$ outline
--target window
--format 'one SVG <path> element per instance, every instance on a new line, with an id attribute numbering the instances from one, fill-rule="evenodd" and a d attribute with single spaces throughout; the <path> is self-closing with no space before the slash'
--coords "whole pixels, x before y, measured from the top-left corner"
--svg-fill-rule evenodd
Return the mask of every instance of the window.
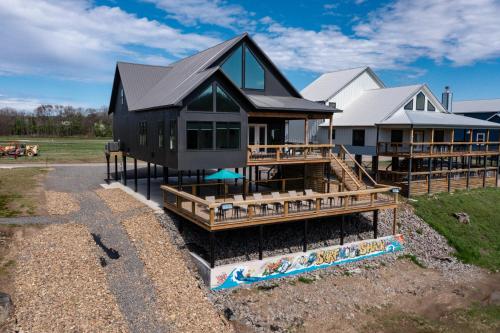
<path id="1" fill-rule="evenodd" d="M 352 145 L 355 146 L 364 146 L 365 144 L 365 130 L 353 130 L 353 134 Z"/>
<path id="2" fill-rule="evenodd" d="M 417 95 L 416 100 L 416 110 L 421 111 L 423 111 L 425 107 L 425 95 L 421 92 L 420 91 Z"/>
<path id="3" fill-rule="evenodd" d="M 139 144 L 140 146 L 144 146 L 147 145 L 147 122 L 143 121 L 139 122 Z"/>
<path id="4" fill-rule="evenodd" d="M 403 131 L 401 130 L 391 130 L 391 142 L 395 143 L 399 143 L 403 142 Z"/>
<path id="5" fill-rule="evenodd" d="M 245 71 L 244 82 L 245 88 L 250 89 L 257 89 L 264 90 L 264 71 L 262 67 L 248 47 L 245 47 Z"/>
<path id="6" fill-rule="evenodd" d="M 404 107 L 405 110 L 413 110 L 413 99 L 407 103 Z"/>
<path id="7" fill-rule="evenodd" d="M 169 129 L 169 149 L 171 150 L 175 150 L 176 148 L 177 129 L 177 121 L 175 120 L 170 120 Z"/>
<path id="8" fill-rule="evenodd" d="M 265 74 L 264 69 L 250 49 L 245 45 L 237 48 L 227 59 L 222 65 L 221 67 L 224 72 L 237 86 L 241 88 L 263 90 L 265 83 Z M 242 52 L 244 47 L 244 53 Z"/>
<path id="9" fill-rule="evenodd" d="M 433 104 L 428 100 L 427 103 L 427 110 L 430 111 L 435 111 L 435 108 Z"/>
<path id="10" fill-rule="evenodd" d="M 219 112 L 240 112 L 240 108 L 239 107 L 226 93 L 223 89 L 218 86 L 217 85 L 216 92 L 216 111 Z"/>
<path id="11" fill-rule="evenodd" d="M 158 146 L 161 150 L 164 146 L 164 122 L 162 121 L 161 120 L 158 124 Z"/>
<path id="12" fill-rule="evenodd" d="M 124 91 L 122 87 L 120 90 L 121 103 L 123 106 L 124 102 Z"/>
<path id="13" fill-rule="evenodd" d="M 240 130 L 241 126 L 239 122 L 216 122 L 216 145 L 217 149 L 240 149 Z"/>
<path id="14" fill-rule="evenodd" d="M 213 110 L 213 94 L 212 85 L 208 86 L 204 91 L 188 104 L 187 109 L 190 111 L 207 111 L 212 112 Z"/>
<path id="15" fill-rule="evenodd" d="M 445 134 L 444 130 L 435 130 L 434 132 L 434 136 L 433 141 L 436 142 L 440 143 L 445 141 L 444 136 L 445 138 Z"/>
<path id="16" fill-rule="evenodd" d="M 209 149 L 213 148 L 213 122 L 187 122 L 186 126 L 187 138 L 187 149 L 196 150 Z"/>
<path id="17" fill-rule="evenodd" d="M 483 132 L 479 132 L 477 133 L 476 134 L 476 142 L 485 142 L 486 140 L 486 134 Z"/>
<path id="18" fill-rule="evenodd" d="M 233 53 L 223 64 L 221 67 L 224 72 L 237 86 L 241 88 L 243 87 L 242 74 L 242 46 L 239 46 Z"/>
<path id="19" fill-rule="evenodd" d="M 336 140 L 335 139 L 336 134 L 335 129 L 332 129 L 332 135 L 331 133 L 332 139 L 332 140 Z"/>

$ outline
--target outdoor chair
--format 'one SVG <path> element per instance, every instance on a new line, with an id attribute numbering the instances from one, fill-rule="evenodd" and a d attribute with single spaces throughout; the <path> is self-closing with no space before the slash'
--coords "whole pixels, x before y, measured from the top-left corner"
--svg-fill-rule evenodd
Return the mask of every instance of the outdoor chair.
<path id="1" fill-rule="evenodd" d="M 267 215 L 268 208 L 268 204 L 267 203 L 263 203 L 259 205 L 261 214 L 263 215 Z M 261 193 L 254 193 L 253 196 L 255 200 L 260 200 L 264 199 Z"/>
<path id="2" fill-rule="evenodd" d="M 316 200 L 314 199 L 307 199 L 306 202 L 308 203 L 309 207 L 310 210 L 313 204 L 314 205 L 316 204 Z M 305 189 L 305 195 L 314 195 L 314 193 L 312 189 Z M 324 199 L 320 199 L 320 206 L 323 200 Z M 320 208 L 322 207 L 318 207 Z"/>
<path id="3" fill-rule="evenodd" d="M 282 209 L 284 205 L 284 201 L 282 201 L 283 198 L 281 196 L 279 192 L 272 192 L 271 194 L 273 199 L 280 199 L 280 201 L 273 203 L 274 207 L 277 213 L 278 212 Z"/>
<path id="4" fill-rule="evenodd" d="M 298 212 L 299 210 L 300 212 L 301 203 L 302 205 L 302 200 L 295 200 L 291 202 L 288 204 L 293 204 Z M 297 192 L 294 190 L 289 190 L 288 193 L 290 197 L 294 197 L 298 196 Z"/>
<path id="5" fill-rule="evenodd" d="M 247 214 L 248 210 L 248 205 L 244 204 L 236 204 L 238 205 L 233 205 L 233 217 L 235 214 L 238 219 L 241 211 L 245 211 Z M 242 195 L 235 195 L 233 196 L 235 201 L 244 201 L 244 199 Z"/>
<path id="6" fill-rule="evenodd" d="M 215 196 L 206 196 L 205 199 L 207 201 L 210 203 L 216 203 L 216 201 Z M 220 217 L 220 211 L 218 207 L 217 207 L 213 210 L 215 211 L 215 215 Z"/>

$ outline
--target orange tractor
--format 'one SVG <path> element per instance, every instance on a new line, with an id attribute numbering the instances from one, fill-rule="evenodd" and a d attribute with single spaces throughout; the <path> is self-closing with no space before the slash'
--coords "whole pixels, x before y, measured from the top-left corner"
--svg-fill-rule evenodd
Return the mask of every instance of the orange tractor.
<path id="1" fill-rule="evenodd" d="M 30 145 L 22 143 L 10 143 L 4 146 L 0 145 L 0 156 L 12 156 L 16 158 L 20 156 L 27 156 L 31 157 L 39 155 L 38 154 L 39 146 L 37 145 Z"/>

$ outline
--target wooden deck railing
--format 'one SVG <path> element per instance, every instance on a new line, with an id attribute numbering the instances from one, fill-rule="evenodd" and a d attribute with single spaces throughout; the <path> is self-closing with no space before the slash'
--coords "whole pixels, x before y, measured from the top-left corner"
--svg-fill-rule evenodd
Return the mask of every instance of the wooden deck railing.
<path id="1" fill-rule="evenodd" d="M 329 155 L 334 145 L 324 144 L 309 144 L 305 145 L 297 144 L 290 144 L 288 145 L 249 145 L 247 149 L 247 165 L 260 165 L 276 163 L 281 164 L 285 164 L 311 162 L 322 162 L 329 159 Z"/>
<path id="2" fill-rule="evenodd" d="M 493 155 L 500 154 L 500 142 L 412 142 L 403 142 L 399 143 L 391 142 L 379 142 L 377 147 L 378 149 L 378 154 L 382 156 L 402 156 L 406 157 L 433 156 L 448 156 L 471 155 Z"/>
<path id="3" fill-rule="evenodd" d="M 173 211 L 208 230 L 215 230 L 228 229 L 256 225 L 291 221 L 359 212 L 390 208 L 396 208 L 398 204 L 398 194 L 391 191 L 397 187 L 380 185 L 375 188 L 359 191 L 338 192 L 291 196 L 282 193 L 280 198 L 265 197 L 257 200 L 252 197 L 239 201 L 228 199 L 224 201 L 211 202 L 169 186 L 162 185 L 165 208 Z"/>

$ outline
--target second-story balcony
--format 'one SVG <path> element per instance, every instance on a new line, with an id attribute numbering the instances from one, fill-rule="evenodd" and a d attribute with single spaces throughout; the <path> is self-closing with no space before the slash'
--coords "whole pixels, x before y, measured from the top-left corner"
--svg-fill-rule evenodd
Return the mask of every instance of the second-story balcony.
<path id="1" fill-rule="evenodd" d="M 377 147 L 378 151 L 378 155 L 383 156 L 406 157 L 440 157 L 463 156 L 486 155 L 496 155 L 500 154 L 500 142 L 379 142 Z"/>
<path id="2" fill-rule="evenodd" d="M 331 151 L 334 146 L 329 144 L 287 144 L 283 145 L 249 145 L 247 149 L 247 166 L 257 165 L 284 164 L 313 163 L 322 163 L 329 162 L 331 158 Z"/>

